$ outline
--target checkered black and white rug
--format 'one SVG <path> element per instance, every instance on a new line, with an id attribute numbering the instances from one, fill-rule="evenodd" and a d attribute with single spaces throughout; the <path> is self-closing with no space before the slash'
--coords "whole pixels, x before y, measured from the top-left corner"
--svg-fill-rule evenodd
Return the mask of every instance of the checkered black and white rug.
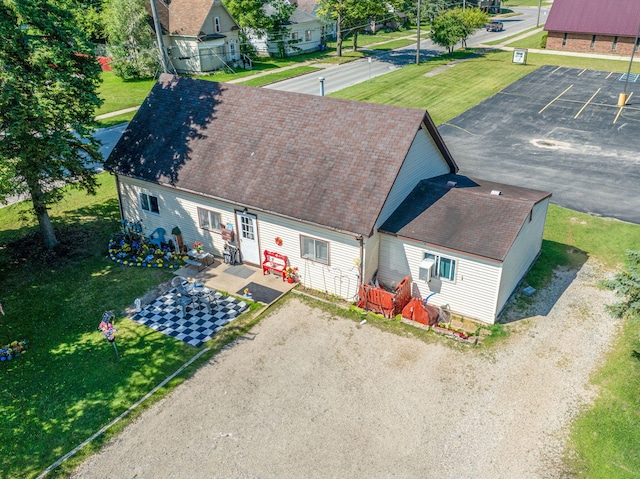
<path id="1" fill-rule="evenodd" d="M 217 306 L 212 304 L 211 314 L 204 309 L 198 309 L 195 304 L 186 305 L 186 315 L 182 317 L 182 307 L 177 303 L 178 296 L 176 290 L 172 289 L 148 305 L 140 312 L 133 315 L 132 319 L 140 324 L 197 347 L 209 339 L 226 324 L 231 321 L 249 307 L 245 302 L 229 296 L 225 296 L 217 292 L 215 294 Z"/>

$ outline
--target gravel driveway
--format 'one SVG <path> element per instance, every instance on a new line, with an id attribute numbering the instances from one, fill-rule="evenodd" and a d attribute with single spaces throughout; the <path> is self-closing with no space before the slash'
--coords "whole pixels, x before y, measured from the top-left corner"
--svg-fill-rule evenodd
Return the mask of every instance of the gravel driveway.
<path id="1" fill-rule="evenodd" d="M 613 295 L 594 286 L 600 274 L 590 261 L 579 270 L 558 273 L 550 289 L 538 292 L 534 309 L 545 314 L 509 324 L 513 331 L 508 339 L 492 349 L 464 348 L 440 339 L 429 344 L 411 337 L 402 337 L 331 315 L 294 299 L 261 321 L 249 334 L 215 357 L 168 397 L 154 405 L 96 455 L 84 462 L 74 473 L 75 478 L 367 478 L 562 478 L 562 447 L 567 428 L 577 412 L 595 396 L 588 379 L 614 337 L 618 325 L 605 313 L 603 304 L 614 301 Z"/>

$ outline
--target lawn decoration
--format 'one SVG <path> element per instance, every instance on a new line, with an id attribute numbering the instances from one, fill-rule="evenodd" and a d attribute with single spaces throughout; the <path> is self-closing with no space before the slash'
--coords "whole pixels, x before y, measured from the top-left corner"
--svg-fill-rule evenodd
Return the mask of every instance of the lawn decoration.
<path id="1" fill-rule="evenodd" d="M 117 359 L 119 358 L 115 340 L 115 335 L 118 331 L 113 324 L 113 320 L 115 316 L 111 311 L 106 311 L 103 315 L 100 323 L 98 329 L 101 330 L 105 339 L 113 345 L 115 353 Z"/>
<path id="2" fill-rule="evenodd" d="M 0 349 L 0 361 L 4 362 L 15 358 L 20 356 L 27 348 L 27 344 L 26 340 L 21 340 L 19 341 L 15 341 L 1 348 Z"/>

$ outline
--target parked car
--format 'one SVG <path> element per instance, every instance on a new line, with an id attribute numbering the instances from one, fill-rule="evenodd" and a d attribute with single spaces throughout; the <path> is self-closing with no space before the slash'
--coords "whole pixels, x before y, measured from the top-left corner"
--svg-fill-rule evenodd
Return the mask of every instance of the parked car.
<path id="1" fill-rule="evenodd" d="M 503 31 L 504 27 L 503 23 L 499 21 L 493 21 L 491 22 L 486 24 L 486 30 L 489 32 L 496 32 Z"/>

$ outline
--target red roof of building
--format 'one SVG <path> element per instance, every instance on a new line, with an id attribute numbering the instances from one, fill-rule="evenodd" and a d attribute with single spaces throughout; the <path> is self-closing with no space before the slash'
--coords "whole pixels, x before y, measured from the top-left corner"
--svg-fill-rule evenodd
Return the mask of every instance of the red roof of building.
<path id="1" fill-rule="evenodd" d="M 572 33 L 582 33 L 596 35 L 606 35 L 635 37 L 638 32 L 640 21 L 640 0 L 554 0 L 544 28 L 549 31 Z"/>

